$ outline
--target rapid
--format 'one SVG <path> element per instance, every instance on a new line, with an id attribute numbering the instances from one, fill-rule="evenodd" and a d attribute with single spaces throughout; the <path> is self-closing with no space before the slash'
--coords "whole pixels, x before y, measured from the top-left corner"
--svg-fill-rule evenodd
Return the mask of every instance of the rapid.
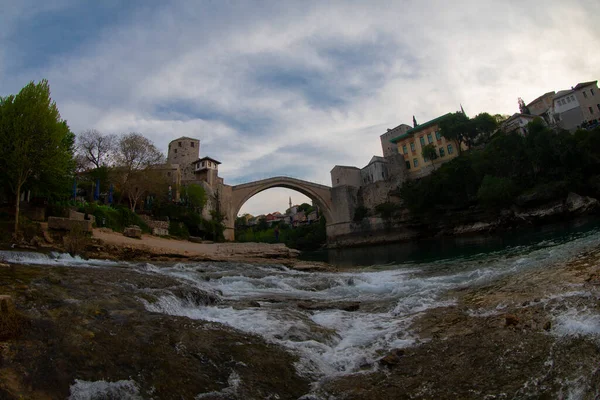
<path id="1" fill-rule="evenodd" d="M 312 392 L 306 398 L 316 398 L 322 382 L 354 374 L 366 374 L 382 368 L 378 361 L 392 350 L 414 348 L 428 342 L 431 338 L 422 336 L 413 323 L 430 310 L 457 306 L 457 294 L 462 290 L 484 287 L 507 277 L 540 272 L 548 267 L 564 264 L 600 246 L 600 229 L 595 228 L 521 245 L 513 245 L 492 251 L 472 252 L 468 256 L 433 257 L 425 261 L 397 262 L 380 265 L 343 267 L 331 272 L 303 272 L 279 265 L 220 262 L 165 262 L 147 263 L 88 260 L 66 254 L 0 251 L 0 258 L 12 264 L 89 269 L 119 270 L 126 269 L 143 276 L 163 277 L 174 280 L 190 289 L 187 294 L 138 284 L 130 285 L 130 294 L 149 312 L 226 325 L 247 334 L 257 335 L 266 342 L 280 346 L 298 358 L 294 366 L 300 376 L 307 377 L 312 383 Z M 556 300 L 590 298 L 598 295 L 575 283 L 564 293 L 540 292 L 538 301 L 550 314 L 552 325 L 547 334 L 558 339 L 577 336 L 600 342 L 600 316 L 595 309 L 576 303 L 557 306 Z M 489 307 L 470 305 L 465 311 L 471 318 L 484 318 L 501 314 L 508 305 L 501 302 Z M 101 385 L 77 381 L 71 388 L 72 399 L 81 398 L 77 393 L 98 389 Z M 114 392 L 122 386 L 135 398 L 137 392 L 129 380 L 109 389 Z M 577 394 L 580 386 L 565 385 L 564 391 L 572 394 L 571 398 L 586 398 Z"/>

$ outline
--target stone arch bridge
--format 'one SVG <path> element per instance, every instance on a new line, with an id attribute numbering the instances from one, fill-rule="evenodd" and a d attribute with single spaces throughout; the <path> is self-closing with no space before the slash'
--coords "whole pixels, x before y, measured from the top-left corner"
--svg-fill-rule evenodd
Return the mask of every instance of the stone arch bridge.
<path id="1" fill-rule="evenodd" d="M 332 188 L 328 186 L 318 184 L 311 182 L 289 177 L 278 176 L 234 186 L 222 185 L 221 192 L 219 196 L 221 211 L 225 216 L 224 224 L 226 229 L 224 233 L 226 240 L 234 240 L 234 226 L 236 217 L 239 211 L 245 202 L 255 195 L 263 191 L 271 188 L 280 187 L 291 189 L 299 192 L 310 198 L 320 209 L 326 219 L 328 226 L 336 221 L 336 215 L 332 201 Z"/>

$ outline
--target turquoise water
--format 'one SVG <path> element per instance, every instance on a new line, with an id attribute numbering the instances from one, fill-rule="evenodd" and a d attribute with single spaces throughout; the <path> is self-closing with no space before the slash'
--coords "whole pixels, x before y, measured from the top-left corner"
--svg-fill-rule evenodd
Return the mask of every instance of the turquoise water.
<path id="1" fill-rule="evenodd" d="M 301 258 L 308 261 L 323 261 L 339 267 L 356 267 L 377 265 L 396 264 L 400 266 L 407 263 L 425 264 L 441 260 L 469 257 L 485 257 L 486 254 L 500 251 L 507 252 L 530 251 L 538 247 L 547 247 L 571 241 L 580 237 L 600 232 L 600 219 L 583 219 L 568 222 L 535 227 L 496 234 L 480 235 L 467 235 L 381 245 L 315 251 L 302 253 Z"/>

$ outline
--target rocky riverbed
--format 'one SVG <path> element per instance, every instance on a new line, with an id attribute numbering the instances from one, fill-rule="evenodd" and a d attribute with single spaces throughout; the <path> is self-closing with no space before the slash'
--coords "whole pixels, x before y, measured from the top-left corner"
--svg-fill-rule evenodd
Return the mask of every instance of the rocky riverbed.
<path id="1" fill-rule="evenodd" d="M 600 395 L 600 232 L 596 231 L 558 243 L 551 242 L 489 254 L 422 264 L 376 266 L 366 269 L 308 272 L 289 269 L 281 264 L 197 261 L 192 260 L 139 262 L 84 260 L 61 254 L 1 252 L 6 264 L 0 267 L 0 293 L 11 297 L 19 324 L 17 330 L 0 324 L 0 398 L 71 399 L 358 399 L 434 398 L 439 399 L 563 398 L 593 399 Z M 9 311 L 2 313 L 3 323 Z"/>

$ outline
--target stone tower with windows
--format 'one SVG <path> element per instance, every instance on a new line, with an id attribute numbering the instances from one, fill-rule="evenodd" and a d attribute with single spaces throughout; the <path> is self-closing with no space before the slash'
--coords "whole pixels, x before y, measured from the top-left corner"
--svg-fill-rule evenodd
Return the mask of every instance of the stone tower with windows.
<path id="1" fill-rule="evenodd" d="M 194 168 L 193 163 L 199 158 L 200 146 L 200 140 L 187 137 L 181 137 L 174 140 L 169 143 L 168 151 L 167 164 L 180 165 L 182 184 L 186 181 L 191 181 L 195 179 Z"/>

